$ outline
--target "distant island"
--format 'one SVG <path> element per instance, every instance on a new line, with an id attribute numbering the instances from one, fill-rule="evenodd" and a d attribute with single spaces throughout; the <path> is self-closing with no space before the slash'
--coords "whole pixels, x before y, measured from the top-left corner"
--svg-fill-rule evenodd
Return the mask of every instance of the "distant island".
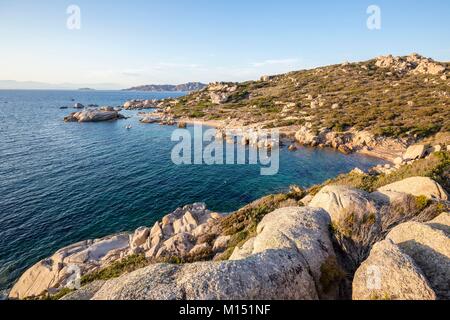
<path id="1" fill-rule="evenodd" d="M 187 83 L 178 85 L 154 85 L 154 84 L 138 86 L 127 89 L 124 89 L 124 91 L 141 91 L 164 92 L 190 92 L 200 90 L 206 87 L 208 85 L 198 82 L 191 82 Z"/>
<path id="2" fill-rule="evenodd" d="M 94 91 L 97 89 L 89 88 L 80 88 L 77 90 L 82 91 Z"/>

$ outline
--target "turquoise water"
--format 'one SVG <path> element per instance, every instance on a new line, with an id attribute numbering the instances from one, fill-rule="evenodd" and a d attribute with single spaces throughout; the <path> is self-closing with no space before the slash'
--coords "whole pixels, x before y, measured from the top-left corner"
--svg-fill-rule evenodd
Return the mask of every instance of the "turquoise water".
<path id="1" fill-rule="evenodd" d="M 85 239 L 100 237 L 117 232 L 133 230 L 142 225 L 149 226 L 164 215 L 183 205 L 195 202 L 205 202 L 210 209 L 222 212 L 230 212 L 264 195 L 284 190 L 292 183 L 307 187 L 357 167 L 366 169 L 380 162 L 375 159 L 356 155 L 346 156 L 329 150 L 301 149 L 294 153 L 282 150 L 280 156 L 280 172 L 274 176 L 260 176 L 260 166 L 247 165 L 211 166 L 202 165 L 176 166 L 171 161 L 171 150 L 175 143 L 170 140 L 174 127 L 160 126 L 156 124 L 140 124 L 136 112 L 124 112 L 132 118 L 116 122 L 98 123 L 65 123 L 61 120 L 74 109 L 60 110 L 60 106 L 72 106 L 74 100 L 80 103 L 117 106 L 132 98 L 148 99 L 175 96 L 174 93 L 150 93 L 99 91 L 0 91 L 0 291 L 8 288 L 26 268 L 64 246 Z M 125 130 L 126 124 L 132 124 L 133 130 Z"/>

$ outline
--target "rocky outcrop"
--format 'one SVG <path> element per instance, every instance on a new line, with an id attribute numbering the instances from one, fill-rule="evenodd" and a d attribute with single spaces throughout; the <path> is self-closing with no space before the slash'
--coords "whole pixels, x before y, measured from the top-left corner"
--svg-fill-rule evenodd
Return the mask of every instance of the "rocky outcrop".
<path id="1" fill-rule="evenodd" d="M 136 254 L 143 254 L 150 260 L 168 258 L 175 256 L 181 259 L 191 254 L 199 254 L 199 248 L 208 249 L 211 255 L 215 252 L 220 252 L 224 250 L 223 246 L 217 246 L 215 251 L 209 247 L 205 248 L 204 241 L 202 237 L 212 231 L 221 216 L 206 209 L 205 204 L 197 203 L 176 210 L 163 218 L 161 222 L 157 222 L 153 228 L 141 227 L 130 234 L 123 234 L 111 236 L 95 240 L 89 240 L 77 243 L 59 250 L 52 256 L 39 262 L 25 272 L 17 282 L 8 296 L 13 299 L 23 299 L 29 297 L 38 296 L 46 292 L 54 293 L 71 284 L 74 274 L 81 276 L 104 268 L 126 257 Z"/>
<path id="2" fill-rule="evenodd" d="M 209 95 L 210 99 L 213 104 L 223 104 L 227 102 L 232 94 L 237 90 L 237 85 L 232 83 L 213 83 L 209 85 L 206 89 L 209 93 Z"/>
<path id="3" fill-rule="evenodd" d="M 154 225 L 150 232 L 146 242 L 142 244 L 141 248 L 148 258 L 159 258 L 176 256 L 181 258 L 191 253 L 195 255 L 195 251 L 199 249 L 198 245 L 202 245 L 201 236 L 208 233 L 213 233 L 212 229 L 216 226 L 216 222 L 221 218 L 221 215 L 207 210 L 204 204 L 199 203 L 178 209 L 166 216 L 159 222 Z"/>
<path id="4" fill-rule="evenodd" d="M 382 187 L 377 190 L 383 192 L 397 192 L 410 194 L 416 196 L 425 196 L 431 199 L 448 200 L 448 196 L 446 192 L 438 183 L 431 179 L 426 177 L 411 177 Z"/>
<path id="5" fill-rule="evenodd" d="M 262 299 L 266 300 L 283 299 L 295 299 L 308 300 L 317 299 L 314 282 L 297 255 L 286 250 L 276 250 L 265 252 L 240 261 L 214 262 L 209 262 L 180 265 L 156 264 L 116 279 L 109 281 L 93 296 L 92 300 L 249 300 Z"/>
<path id="6" fill-rule="evenodd" d="M 400 225 L 395 228 L 388 234 L 387 238 L 393 241 L 406 254 L 412 258 L 417 265 L 423 272 L 439 299 L 450 299 L 450 213 L 443 213 L 441 216 L 427 223 L 409 222 Z"/>
<path id="7" fill-rule="evenodd" d="M 350 217 L 353 219 L 359 219 L 361 220 L 370 215 L 375 215 L 378 213 L 376 205 L 368 193 L 357 189 L 341 186 L 332 185 L 324 187 L 312 200 L 309 204 L 310 207 L 315 207 L 324 209 L 329 213 L 333 222 L 338 223 L 344 221 Z"/>
<path id="8" fill-rule="evenodd" d="M 125 234 L 107 237 L 97 240 L 90 240 L 77 243 L 59 250 L 52 256 L 39 262 L 29 269 L 23 274 L 9 293 L 9 297 L 13 299 L 23 299 L 29 297 L 37 296 L 45 292 L 55 293 L 60 288 L 64 287 L 69 284 L 74 275 L 81 275 L 98 269 L 111 263 L 125 256 L 129 248 L 129 236 Z"/>
<path id="9" fill-rule="evenodd" d="M 66 295 L 61 300 L 73 301 L 77 301 L 90 300 L 95 294 L 104 285 L 106 281 L 104 281 L 98 280 L 100 281 L 95 281 L 87 285 L 82 288 L 75 291 Z"/>
<path id="10" fill-rule="evenodd" d="M 343 132 L 338 132 L 325 128 L 318 130 L 313 130 L 310 123 L 301 126 L 295 133 L 295 141 L 302 145 L 314 147 L 329 147 L 337 150 L 342 153 L 347 154 L 354 152 L 360 152 L 366 154 L 377 156 L 381 158 L 390 159 L 392 160 L 402 153 L 405 147 L 405 142 L 399 139 L 394 139 L 378 137 L 366 131 L 357 131 L 351 130 Z"/>
<path id="11" fill-rule="evenodd" d="M 355 274 L 353 282 L 353 300 L 436 300 L 436 295 L 421 270 L 410 257 L 402 252 L 399 247 L 390 240 L 386 240 L 376 244 L 373 248 L 368 259 L 362 264 Z"/>
<path id="12" fill-rule="evenodd" d="M 229 98 L 229 95 L 225 93 L 219 93 L 211 92 L 210 95 L 211 102 L 215 104 L 222 104 L 227 102 Z"/>
<path id="13" fill-rule="evenodd" d="M 416 161 L 428 157 L 432 154 L 443 151 L 445 148 L 442 144 L 438 144 L 431 146 L 428 144 L 415 144 L 408 147 L 404 153 L 400 156 L 392 160 L 395 165 L 395 170 L 405 165 L 411 165 Z M 381 173 L 386 173 L 385 171 Z"/>
<path id="14" fill-rule="evenodd" d="M 408 73 L 419 74 L 440 75 L 446 71 L 446 67 L 444 65 L 437 62 L 429 58 L 426 58 L 417 54 L 412 54 L 406 57 L 395 57 L 391 55 L 378 57 L 376 60 L 375 64 L 377 67 L 390 69 L 400 74 L 404 74 Z"/>
<path id="15" fill-rule="evenodd" d="M 384 238 L 391 229 L 398 224 L 415 218 L 424 210 L 419 208 L 421 199 L 417 199 L 413 196 L 428 195 L 425 190 L 432 194 L 434 190 L 441 190 L 440 185 L 428 178 L 419 178 L 418 181 L 408 179 L 400 184 L 409 188 L 398 188 L 384 187 L 371 194 L 363 191 L 343 186 L 330 185 L 325 187 L 316 194 L 308 206 L 322 208 L 330 214 L 337 244 L 341 247 L 348 270 L 354 272 L 359 265 L 367 258 L 373 245 Z M 434 219 L 434 211 L 425 212 L 422 219 Z M 415 185 L 424 187 L 419 191 L 415 189 Z M 435 199 L 434 202 L 445 200 L 441 197 Z"/>
<path id="16" fill-rule="evenodd" d="M 157 108 L 158 102 L 157 100 L 138 100 L 134 99 L 136 100 L 131 100 L 124 103 L 123 108 L 127 110 L 135 110 L 148 109 Z"/>
<path id="17" fill-rule="evenodd" d="M 117 111 L 113 110 L 103 111 L 105 110 L 82 110 L 84 111 L 72 113 L 68 116 L 64 118 L 64 122 L 95 122 L 110 121 L 115 120 L 124 119 L 125 117 Z"/>
<path id="18" fill-rule="evenodd" d="M 230 300 L 241 299 L 245 300 L 262 299 L 299 299 L 306 300 L 317 299 L 323 294 L 320 279 L 324 276 L 321 272 L 323 264 L 334 256 L 329 231 L 330 218 L 324 210 L 308 208 L 284 208 L 268 214 L 258 226 L 257 235 L 252 241 L 251 250 L 247 256 L 243 256 L 239 259 L 221 262 L 208 262 L 180 265 L 157 264 L 110 281 L 106 282 L 98 292 L 93 296 L 93 300 L 128 299 L 143 299 L 147 300 L 174 299 L 202 300 L 217 299 Z"/>

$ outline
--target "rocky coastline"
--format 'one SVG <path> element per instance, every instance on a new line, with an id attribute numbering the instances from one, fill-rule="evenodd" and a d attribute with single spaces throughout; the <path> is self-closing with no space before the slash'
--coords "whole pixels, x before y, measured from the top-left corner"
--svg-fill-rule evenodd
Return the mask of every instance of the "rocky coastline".
<path id="1" fill-rule="evenodd" d="M 84 241 L 59 250 L 52 256 L 39 262 L 24 273 L 9 293 L 10 299 L 37 299 L 53 296 L 76 300 L 143 299 L 351 299 L 359 300 L 400 299 L 449 299 L 450 259 L 450 209 L 448 181 L 450 162 L 450 154 L 440 151 L 400 167 L 402 180 L 394 178 L 400 173 L 378 173 L 376 178 L 385 182 L 361 190 L 349 182 L 371 177 L 364 173 L 353 172 L 341 178 L 340 182 L 333 181 L 307 190 L 292 186 L 288 193 L 265 197 L 233 213 L 226 215 L 209 211 L 204 204 L 199 203 L 179 208 L 150 227 L 141 227 L 131 233 L 118 234 L 95 240 Z M 381 287 L 373 289 L 365 287 L 367 268 L 376 265 L 383 278 Z M 416 176 L 424 166 L 439 176 L 435 176 L 443 185 L 427 176 Z M 81 288 L 73 289 L 74 269 L 81 278 Z"/>

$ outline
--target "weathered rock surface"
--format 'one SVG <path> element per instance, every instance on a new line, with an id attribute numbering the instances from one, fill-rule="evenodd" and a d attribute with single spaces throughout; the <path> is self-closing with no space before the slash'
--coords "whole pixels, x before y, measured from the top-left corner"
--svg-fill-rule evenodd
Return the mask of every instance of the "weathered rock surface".
<path id="1" fill-rule="evenodd" d="M 323 227 L 330 224 L 329 216 L 323 210 L 310 208 L 284 208 L 275 211 L 265 217 L 257 227 L 257 237 L 250 240 L 249 244 L 244 245 L 246 254 L 253 255 L 271 249 L 297 248 L 306 260 L 317 287 L 320 288 L 321 268 L 324 263 L 330 256 L 334 259 L 334 252 L 330 238 L 329 229 Z M 245 257 L 241 249 L 237 249 L 241 253 L 234 255 L 234 259 Z M 319 220 L 312 215 L 316 215 L 321 218 Z"/>
<path id="2" fill-rule="evenodd" d="M 315 196 L 309 204 L 310 207 L 322 208 L 329 213 L 333 222 L 339 222 L 345 220 L 350 215 L 356 214 L 359 219 L 370 214 L 377 214 L 376 202 L 372 201 L 368 193 L 360 190 L 343 186 L 326 186 Z"/>
<path id="3" fill-rule="evenodd" d="M 138 248 L 146 243 L 147 240 L 150 234 L 150 229 L 146 227 L 141 227 L 136 230 L 131 239 L 131 248 L 134 249 Z"/>
<path id="4" fill-rule="evenodd" d="M 230 260 L 241 260 L 246 258 L 252 255 L 254 248 L 254 244 L 255 238 L 253 237 L 240 246 L 235 248 L 232 254 L 229 259 Z"/>
<path id="5" fill-rule="evenodd" d="M 188 264 L 182 266 L 162 264 L 157 264 L 137 271 L 125 276 L 109 281 L 94 295 L 93 300 L 220 300 L 293 299 L 311 300 L 317 298 L 312 278 L 294 253 L 281 250 L 275 250 L 262 253 L 241 261 L 211 262 Z M 264 269 L 259 268 L 264 265 Z"/>
<path id="6" fill-rule="evenodd" d="M 91 110 L 84 110 L 79 112 L 73 113 L 63 119 L 66 122 L 98 122 L 116 120 L 122 119 L 126 118 L 123 115 L 116 111 Z"/>
<path id="7" fill-rule="evenodd" d="M 395 228 L 388 234 L 387 239 L 391 240 L 398 245 L 403 252 L 410 256 L 423 272 L 437 295 L 439 299 L 450 299 L 450 213 L 444 213 L 436 219 L 428 223 L 408 222 L 400 225 Z"/>
<path id="8" fill-rule="evenodd" d="M 125 110 L 134 110 L 149 109 L 156 108 L 158 103 L 158 101 L 156 100 L 132 100 L 125 102 L 123 106 Z"/>
<path id="9" fill-rule="evenodd" d="M 90 300 L 95 294 L 104 285 L 106 281 L 98 280 L 100 281 L 95 281 L 87 285 L 82 288 L 71 293 L 60 299 L 62 300 L 75 301 Z"/>
<path id="10" fill-rule="evenodd" d="M 196 246 L 200 236 L 210 231 L 215 227 L 216 223 L 221 217 L 221 215 L 207 210 L 205 204 L 197 203 L 176 210 L 172 213 L 164 217 L 161 221 L 156 223 L 151 230 L 146 243 L 145 253 L 148 258 L 158 258 L 176 256 L 181 257 L 188 254 Z"/>
<path id="11" fill-rule="evenodd" d="M 221 93 L 211 92 L 210 95 L 211 102 L 215 104 L 222 104 L 227 102 L 229 98 L 229 95 L 225 93 Z"/>
<path id="12" fill-rule="evenodd" d="M 219 236 L 215 241 L 213 246 L 213 250 L 218 252 L 222 251 L 226 249 L 231 238 L 231 236 Z"/>
<path id="13" fill-rule="evenodd" d="M 401 202 L 406 201 L 408 197 L 407 193 L 391 191 L 377 191 L 370 194 L 371 199 L 373 199 L 377 204 L 384 205 L 388 205 L 395 202 Z"/>
<path id="14" fill-rule="evenodd" d="M 424 74 L 437 75 L 442 74 L 446 70 L 445 66 L 428 58 L 426 58 L 417 54 L 412 54 L 406 57 L 395 57 L 391 55 L 378 57 L 376 62 L 376 66 L 382 68 L 388 68 L 400 74 L 412 73 L 415 74 Z"/>
<path id="15" fill-rule="evenodd" d="M 164 113 L 151 113 L 149 114 L 144 114 L 140 120 L 141 123 L 148 123 L 146 124 L 158 123 L 162 125 L 175 125 L 176 123 L 174 117 L 168 114 Z"/>
<path id="16" fill-rule="evenodd" d="M 427 146 L 423 145 L 413 145 L 408 148 L 403 156 L 403 161 L 407 162 L 408 161 L 414 160 L 422 158 L 427 150 Z"/>
<path id="17" fill-rule="evenodd" d="M 379 188 L 378 191 L 383 192 L 397 192 L 410 194 L 416 196 L 425 196 L 431 199 L 448 200 L 448 196 L 445 190 L 438 183 L 431 179 L 426 177 L 412 177 L 401 181 Z"/>
<path id="18" fill-rule="evenodd" d="M 125 299 L 193 299 L 197 300 L 220 299 L 230 300 L 239 299 L 318 299 L 321 294 L 320 289 L 321 267 L 325 260 L 334 255 L 329 233 L 330 218 L 327 213 L 320 209 L 306 208 L 284 208 L 271 213 L 265 217 L 258 227 L 258 233 L 252 242 L 252 250 L 250 255 L 240 259 L 221 262 L 208 262 L 180 265 L 157 264 L 107 282 L 94 296 L 94 300 Z"/>
<path id="19" fill-rule="evenodd" d="M 393 160 L 403 153 L 404 149 L 404 142 L 398 139 L 392 139 L 379 137 L 375 137 L 372 133 L 365 131 L 356 131 L 352 130 L 344 132 L 335 132 L 329 129 L 325 128 L 316 131 L 311 128 L 311 122 L 301 126 L 295 133 L 295 140 L 298 144 L 315 147 L 330 147 L 346 154 L 354 152 L 359 152 L 374 155 L 383 158 Z"/>
<path id="20" fill-rule="evenodd" d="M 162 222 L 157 222 L 153 228 L 141 227 L 131 234 L 123 234 L 105 237 L 101 239 L 84 241 L 59 250 L 52 257 L 42 260 L 26 271 L 21 277 L 10 292 L 9 297 L 13 299 L 22 299 L 34 296 L 38 296 L 46 292 L 56 292 L 68 285 L 72 275 L 76 272 L 82 275 L 101 269 L 128 256 L 135 254 L 144 254 L 148 258 L 160 258 L 176 256 L 181 258 L 191 253 L 194 254 L 206 249 L 203 243 L 198 243 L 201 236 L 210 231 L 222 216 L 208 210 L 201 202 L 178 209 L 163 218 Z M 216 248 L 219 253 L 224 248 Z"/>
<path id="21" fill-rule="evenodd" d="M 353 282 L 353 300 L 381 300 L 385 299 L 394 300 L 435 300 L 436 296 L 419 267 L 415 263 L 412 258 L 402 252 L 399 247 L 390 240 L 384 240 L 374 245 L 372 249 L 369 257 L 359 268 L 356 272 Z"/>
<path id="22" fill-rule="evenodd" d="M 125 234 L 121 234 L 97 240 L 90 240 L 77 243 L 59 250 L 50 258 L 42 260 L 26 271 L 20 278 L 10 292 L 9 297 L 13 299 L 23 299 L 28 297 L 37 296 L 47 291 L 54 291 L 67 285 L 72 275 L 78 270 L 81 274 L 95 270 L 112 262 L 117 260 L 129 250 L 129 235 Z"/>
<path id="23" fill-rule="evenodd" d="M 233 83 L 228 83 L 219 82 L 215 83 L 210 83 L 206 89 L 209 93 L 209 95 L 210 99 L 213 104 L 223 104 L 227 102 L 232 94 L 233 93 L 237 90 L 237 85 Z"/>

